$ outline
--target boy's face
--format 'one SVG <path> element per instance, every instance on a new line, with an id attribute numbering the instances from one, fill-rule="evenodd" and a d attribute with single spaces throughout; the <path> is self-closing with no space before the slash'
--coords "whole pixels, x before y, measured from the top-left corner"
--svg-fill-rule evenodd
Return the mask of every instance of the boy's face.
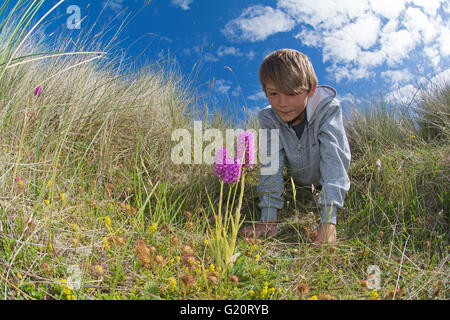
<path id="1" fill-rule="evenodd" d="M 295 95 L 287 95 L 281 92 L 271 81 L 266 84 L 266 94 L 270 103 L 272 107 L 282 120 L 286 122 L 290 122 L 295 119 L 303 112 L 306 107 L 307 103 L 309 97 L 313 96 L 316 86 L 309 92 L 303 92 L 299 94 Z M 298 119 L 293 125 L 299 124 L 304 119 Z"/>

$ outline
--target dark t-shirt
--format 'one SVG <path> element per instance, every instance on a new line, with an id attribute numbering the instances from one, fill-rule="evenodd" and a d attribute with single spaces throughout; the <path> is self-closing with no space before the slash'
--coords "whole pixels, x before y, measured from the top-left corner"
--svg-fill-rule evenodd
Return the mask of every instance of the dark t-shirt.
<path id="1" fill-rule="evenodd" d="M 295 126 L 291 124 L 290 126 L 293 128 L 299 140 L 301 140 L 300 139 L 305 127 L 306 127 L 307 121 L 306 108 L 305 110 L 305 114 L 304 119 L 301 124 L 295 125 Z"/>

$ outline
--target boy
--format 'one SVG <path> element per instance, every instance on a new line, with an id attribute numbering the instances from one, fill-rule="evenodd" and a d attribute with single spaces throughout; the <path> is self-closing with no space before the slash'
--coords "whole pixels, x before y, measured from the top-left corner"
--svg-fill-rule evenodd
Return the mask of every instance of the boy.
<path id="1" fill-rule="evenodd" d="M 327 86 L 317 86 L 317 79 L 312 64 L 304 54 L 292 49 L 283 49 L 272 53 L 265 58 L 260 68 L 260 82 L 271 105 L 259 112 L 259 122 L 262 129 L 279 129 L 279 144 L 278 159 L 279 163 L 277 172 L 269 175 L 263 174 L 263 167 L 270 167 L 271 163 L 262 164 L 258 191 L 260 195 L 261 222 L 243 229 L 244 236 L 254 236 L 258 238 L 265 234 L 270 237 L 277 233 L 277 210 L 283 208 L 283 166 L 287 166 L 288 172 L 297 184 L 309 186 L 321 186 L 319 201 L 321 208 L 321 223 L 314 242 L 319 243 L 326 242 L 331 244 L 336 242 L 336 209 L 342 208 L 345 196 L 351 186 L 347 172 L 349 168 L 351 155 L 343 123 L 341 108 L 336 98 L 336 90 Z M 267 150 L 271 153 L 271 134 L 268 133 Z"/>

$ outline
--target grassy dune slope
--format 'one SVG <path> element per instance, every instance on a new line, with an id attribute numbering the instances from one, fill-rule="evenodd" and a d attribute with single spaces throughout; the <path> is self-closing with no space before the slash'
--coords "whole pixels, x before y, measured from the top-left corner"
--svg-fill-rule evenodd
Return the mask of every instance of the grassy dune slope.
<path id="1" fill-rule="evenodd" d="M 13 66 L 8 62 L 13 44 L 7 42 L 6 27 L 2 31 L 0 53 L 0 297 L 6 299 L 371 299 L 447 299 L 449 183 L 449 130 L 450 88 L 448 84 L 440 84 L 417 95 L 417 107 L 404 110 L 386 108 L 380 103 L 363 113 L 356 108 L 346 122 L 353 156 L 350 172 L 352 186 L 345 203 L 345 208 L 338 213 L 338 244 L 334 247 L 313 247 L 310 240 L 320 220 L 315 196 L 301 187 L 294 191 L 286 176 L 286 204 L 282 211 L 281 233 L 275 239 L 260 241 L 238 237 L 236 252 L 240 253 L 230 273 L 223 277 L 219 276 L 213 253 L 208 245 L 208 226 L 212 212 L 207 194 L 217 206 L 220 186 L 210 165 L 176 165 L 170 160 L 171 136 L 174 129 L 185 128 L 192 132 L 192 105 L 199 109 L 190 84 L 160 64 L 142 68 L 135 72 L 114 69 L 102 53 L 62 56 Z M 247 175 L 242 212 L 248 222 L 257 216 L 257 169 Z M 380 290 L 369 289 L 367 267 L 377 265 L 381 271 Z M 50 49 L 27 41 L 14 58 Z M 231 125 L 220 116 L 202 126 L 224 130 Z M 85 52 L 104 52 L 99 45 L 77 48 Z M 36 86 L 42 86 L 40 97 L 34 94 Z M 251 119 L 248 126 L 256 129 L 255 120 Z M 64 41 L 56 51 L 64 51 Z"/>

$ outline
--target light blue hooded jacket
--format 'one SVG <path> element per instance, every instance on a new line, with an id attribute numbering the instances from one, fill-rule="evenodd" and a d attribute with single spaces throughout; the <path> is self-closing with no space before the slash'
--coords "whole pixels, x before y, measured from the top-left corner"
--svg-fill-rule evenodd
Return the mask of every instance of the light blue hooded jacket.
<path id="1" fill-rule="evenodd" d="M 313 185 L 322 187 L 318 203 L 321 207 L 321 222 L 336 224 L 336 216 L 337 208 L 342 208 L 345 196 L 350 187 L 350 181 L 348 176 L 351 154 L 343 122 L 342 111 L 334 89 L 328 86 L 318 86 L 313 96 L 309 98 L 306 108 L 307 124 L 299 140 L 293 128 L 287 123 L 281 120 L 277 113 L 269 106 L 260 111 L 258 117 L 261 129 L 278 129 L 279 142 L 278 146 L 279 150 L 272 150 L 271 147 L 278 145 L 271 142 L 274 138 L 271 134 L 267 134 L 267 154 L 272 160 L 262 163 L 258 189 L 260 199 L 261 221 L 277 220 L 277 210 L 283 208 L 284 200 L 282 194 L 284 189 L 283 174 L 283 167 L 287 167 L 288 173 L 298 184 L 308 186 Z M 273 157 L 278 152 L 278 160 L 279 164 L 271 174 L 264 174 L 264 170 L 272 165 Z"/>

